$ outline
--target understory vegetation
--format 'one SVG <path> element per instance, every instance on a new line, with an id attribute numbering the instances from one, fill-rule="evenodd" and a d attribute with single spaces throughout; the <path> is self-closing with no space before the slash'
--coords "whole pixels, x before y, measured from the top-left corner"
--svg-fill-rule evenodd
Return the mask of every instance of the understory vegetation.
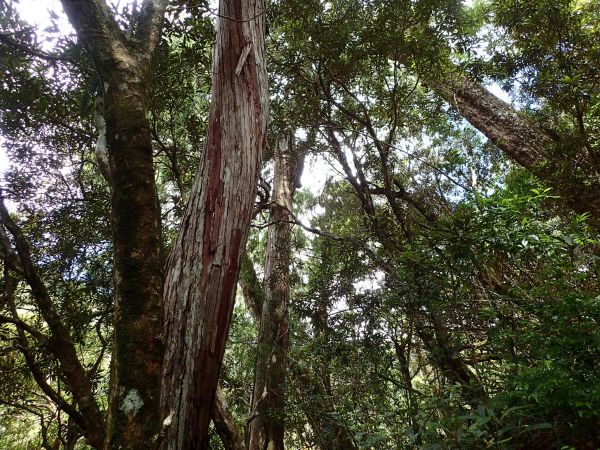
<path id="1" fill-rule="evenodd" d="M 241 268 L 219 381 L 214 410 L 207 446 L 213 449 L 320 449 L 598 449 L 600 439 L 600 3 L 593 0 L 330 0 L 271 0 L 264 11 L 269 92 L 268 134 L 247 243 L 241 237 Z M 145 327 L 125 334 L 113 324 L 124 308 L 137 315 L 135 302 L 126 307 L 115 301 L 129 281 L 115 275 L 117 244 L 116 193 L 115 175 L 103 173 L 102 151 L 106 149 L 107 82 L 91 53 L 69 26 L 62 9 L 37 2 L 43 27 L 27 23 L 28 0 L 0 0 L 0 146 L 6 157 L 0 189 L 0 449 L 99 449 L 114 395 L 123 395 L 114 410 L 132 418 L 147 400 L 134 389 L 116 393 L 113 354 L 119 339 L 141 340 Z M 186 207 L 208 140 L 214 83 L 212 65 L 216 21 L 253 22 L 256 16 L 234 19 L 204 0 L 168 1 L 150 77 L 154 80 L 147 113 L 160 221 L 160 273 L 167 272 L 180 231 L 190 225 Z M 108 2 L 117 32 L 137 43 L 139 2 Z M 144 438 L 150 448 L 160 445 L 171 419 L 156 412 L 156 423 Z M 203 229 L 183 246 L 192 250 L 201 240 L 215 253 L 223 242 Z M 254 60 L 251 40 L 235 70 L 219 76 L 235 81 Z M 207 320 L 226 324 L 229 311 L 219 309 Z M 220 180 L 225 189 L 231 178 L 226 167 Z"/>

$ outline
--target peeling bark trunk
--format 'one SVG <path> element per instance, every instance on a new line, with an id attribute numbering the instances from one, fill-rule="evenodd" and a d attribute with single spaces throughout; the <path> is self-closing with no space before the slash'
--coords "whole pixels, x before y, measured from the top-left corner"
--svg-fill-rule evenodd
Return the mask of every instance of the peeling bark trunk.
<path id="1" fill-rule="evenodd" d="M 600 191 L 596 183 L 587 183 L 582 179 L 580 169 L 572 166 L 569 160 L 561 154 L 551 155 L 552 148 L 557 142 L 546 132 L 537 126 L 513 107 L 495 96 L 480 85 L 465 79 L 445 82 L 426 81 L 426 84 L 457 109 L 460 114 L 499 148 L 510 158 L 534 174 L 543 181 L 548 183 L 563 200 L 568 207 L 579 213 L 588 212 L 596 219 L 600 219 Z"/>
<path id="2" fill-rule="evenodd" d="M 149 118 L 149 101 L 152 82 L 152 60 L 159 40 L 166 4 L 166 0 L 145 0 L 131 36 L 125 36 L 103 0 L 62 0 L 62 4 L 80 40 L 90 56 L 101 80 L 111 185 L 111 218 L 114 248 L 115 285 L 114 344 L 111 366 L 111 380 L 105 449 L 146 449 L 155 447 L 160 427 L 159 407 L 162 352 L 162 310 L 163 262 L 161 254 L 161 231 L 159 206 L 155 183 Z"/>
<path id="3" fill-rule="evenodd" d="M 249 450 L 283 450 L 284 428 L 285 385 L 289 347 L 288 306 L 290 292 L 289 283 L 289 269 L 291 258 L 291 216 L 293 196 L 297 182 L 296 160 L 293 153 L 293 136 L 290 134 L 281 139 L 275 151 L 275 161 L 272 202 L 271 203 L 265 264 L 265 297 L 262 310 L 258 340 L 258 353 L 248 445 Z"/>
<path id="4" fill-rule="evenodd" d="M 212 420 L 224 446 L 228 450 L 244 450 L 245 446 L 241 436 L 237 428 L 233 417 L 227 408 L 225 397 L 219 385 L 217 385 L 214 402 Z"/>
<path id="5" fill-rule="evenodd" d="M 262 153 L 266 140 L 268 98 L 264 41 L 265 25 L 265 0 L 224 0 L 220 2 L 213 64 L 212 100 L 205 149 L 182 221 L 180 232 L 169 259 L 165 288 L 165 350 L 161 406 L 161 415 L 165 426 L 161 449 L 203 449 L 209 444 L 207 434 L 217 380 L 222 360 L 233 307 L 240 266 L 252 214 Z"/>

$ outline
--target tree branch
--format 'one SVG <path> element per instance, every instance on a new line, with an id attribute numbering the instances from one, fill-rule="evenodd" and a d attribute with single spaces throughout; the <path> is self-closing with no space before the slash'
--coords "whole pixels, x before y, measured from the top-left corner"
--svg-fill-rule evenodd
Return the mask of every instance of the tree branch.
<path id="1" fill-rule="evenodd" d="M 142 48 L 142 52 L 146 55 L 151 56 L 154 52 L 160 41 L 163 19 L 165 13 L 167 2 L 166 0 L 145 0 L 142 6 L 139 21 L 139 26 L 136 35 L 136 39 L 141 42 Z"/>
<path id="2" fill-rule="evenodd" d="M 103 417 L 95 400 L 91 384 L 86 372 L 79 359 L 74 345 L 67 329 L 62 320 L 32 259 L 29 245 L 21 229 L 9 214 L 4 203 L 4 199 L 0 191 L 0 222 L 12 235 L 24 277 L 30 287 L 33 298 L 43 318 L 48 325 L 50 333 L 48 340 L 48 348 L 57 359 L 75 401 L 79 406 L 83 420 L 81 427 L 85 432 L 86 437 L 93 446 L 100 448 L 104 439 Z"/>
<path id="3" fill-rule="evenodd" d="M 0 42 L 1 42 L 26 54 L 32 56 L 46 60 L 55 62 L 56 61 L 68 62 L 70 63 L 77 64 L 74 59 L 65 56 L 49 54 L 30 47 L 23 43 L 19 42 L 11 37 L 18 32 L 12 33 L 0 33 Z"/>
<path id="4" fill-rule="evenodd" d="M 61 0 L 64 9 L 80 40 L 91 56 L 98 71 L 104 73 L 114 69 L 116 62 L 129 52 L 126 47 L 126 38 L 117 23 L 104 0 Z"/>

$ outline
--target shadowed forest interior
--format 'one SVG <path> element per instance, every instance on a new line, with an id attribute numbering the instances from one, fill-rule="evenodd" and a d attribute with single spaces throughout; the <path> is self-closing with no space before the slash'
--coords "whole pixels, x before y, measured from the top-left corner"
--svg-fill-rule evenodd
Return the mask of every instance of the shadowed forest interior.
<path id="1" fill-rule="evenodd" d="M 419 449 L 600 449 L 600 2 L 593 0 L 52 0 L 0 0 L 0 449 L 300 450 Z"/>

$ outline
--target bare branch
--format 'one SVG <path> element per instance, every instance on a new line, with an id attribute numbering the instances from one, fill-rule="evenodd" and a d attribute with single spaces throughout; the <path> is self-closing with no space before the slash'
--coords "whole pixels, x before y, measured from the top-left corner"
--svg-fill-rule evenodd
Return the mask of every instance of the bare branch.
<path id="1" fill-rule="evenodd" d="M 31 47 L 23 43 L 16 40 L 10 37 L 18 32 L 14 32 L 12 33 L 0 33 L 0 42 L 5 44 L 22 52 L 22 53 L 49 61 L 55 62 L 58 61 L 67 62 L 77 64 L 75 60 L 66 56 L 50 54 Z"/>

